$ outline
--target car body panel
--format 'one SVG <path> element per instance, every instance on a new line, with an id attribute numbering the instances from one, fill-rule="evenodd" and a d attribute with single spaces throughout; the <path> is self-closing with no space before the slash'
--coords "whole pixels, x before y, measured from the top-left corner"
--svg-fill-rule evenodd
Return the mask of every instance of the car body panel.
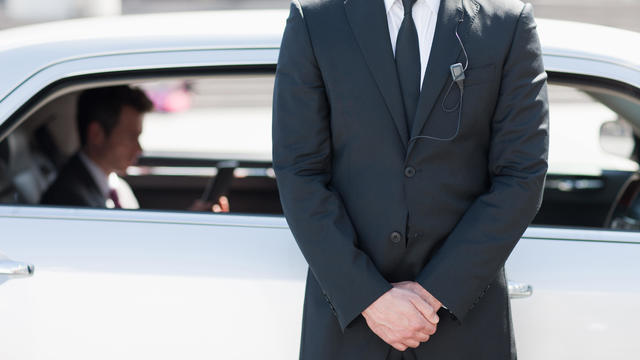
<path id="1" fill-rule="evenodd" d="M 640 312 L 636 310 L 640 299 L 640 238 L 637 233 L 616 231 L 588 230 L 569 230 L 557 228 L 532 228 L 527 231 L 510 256 L 506 265 L 507 275 L 511 281 L 527 283 L 533 287 L 532 297 L 511 300 L 514 327 L 519 358 L 527 360 L 544 359 L 628 359 L 640 353 L 640 343 L 633 341 L 640 333 L 635 325 L 640 321 Z"/>
<path id="2" fill-rule="evenodd" d="M 0 31 L 0 76 L 4 80 L 0 86 L 0 99 L 4 99 L 10 92 L 30 79 L 35 74 L 53 65 L 75 59 L 133 53 L 177 51 L 200 49 L 205 50 L 225 48 L 279 48 L 280 38 L 285 26 L 286 12 L 275 10 L 263 10 L 261 11 L 229 11 L 142 15 L 80 19 L 62 21 L 28 26 Z"/>
<path id="3" fill-rule="evenodd" d="M 0 350 L 3 359 L 63 358 L 67 359 L 128 357 L 139 356 L 163 359 L 187 356 L 196 359 L 213 357 L 291 359 L 297 357 L 300 332 L 306 265 L 282 217 L 215 215 L 167 212 L 0 206 L 0 226 L 4 231 L 0 248 L 10 258 L 34 263 L 37 269 L 32 278 L 0 279 L 1 316 L 10 327 L 0 327 L 0 335 L 5 341 Z M 640 240 L 635 232 L 576 230 L 530 227 L 516 247 L 506 265 L 509 279 L 533 286 L 533 297 L 511 300 L 519 357 L 525 359 L 599 359 L 612 354 L 631 354 L 640 352 L 640 344 L 628 340 L 640 315 L 635 309 L 640 297 L 640 282 L 635 281 L 640 273 Z M 252 346 L 246 346 L 245 336 L 252 337 Z M 580 319 L 579 323 L 566 322 L 562 319 Z"/>
<path id="4" fill-rule="evenodd" d="M 614 79 L 640 88 L 640 47 L 632 45 L 640 42 L 640 34 L 630 31 L 605 26 L 560 20 L 538 19 L 538 31 L 543 48 L 545 67 L 547 71 L 573 72 L 579 74 L 586 70 L 588 73 L 596 71 L 601 77 Z"/>
<path id="5" fill-rule="evenodd" d="M 188 357 L 193 359 L 232 358 L 292 359 L 297 356 L 306 270 L 306 264 L 282 218 L 104 210 L 78 211 L 74 209 L 15 207 L 0 206 L 0 226 L 3 230 L 0 248 L 10 258 L 34 263 L 37 271 L 30 278 L 11 278 L 0 276 L 0 336 L 3 340 L 0 346 L 0 359 L 81 359 L 146 358 L 171 359 Z"/>

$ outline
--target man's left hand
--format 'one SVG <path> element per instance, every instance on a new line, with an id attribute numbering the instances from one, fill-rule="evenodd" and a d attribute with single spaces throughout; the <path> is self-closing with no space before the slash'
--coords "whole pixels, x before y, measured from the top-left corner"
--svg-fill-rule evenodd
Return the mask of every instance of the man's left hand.
<path id="1" fill-rule="evenodd" d="M 439 301 L 418 283 L 411 281 L 403 281 L 405 282 L 392 283 L 393 286 L 396 287 L 408 290 L 413 292 L 419 296 L 429 304 L 430 304 L 436 313 L 442 306 L 442 303 Z"/>

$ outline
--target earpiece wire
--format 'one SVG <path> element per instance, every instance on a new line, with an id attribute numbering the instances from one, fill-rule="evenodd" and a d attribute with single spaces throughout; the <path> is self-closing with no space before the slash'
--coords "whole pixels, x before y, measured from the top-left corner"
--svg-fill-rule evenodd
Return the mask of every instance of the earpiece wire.
<path id="1" fill-rule="evenodd" d="M 410 142 L 418 139 L 423 138 L 441 141 L 450 141 L 456 138 L 458 134 L 460 129 L 462 108 L 463 99 L 464 87 L 460 87 L 460 99 L 453 108 L 448 108 L 445 106 L 445 102 L 454 84 L 454 80 L 452 79 L 444 98 L 442 102 L 442 107 L 445 112 L 450 112 L 454 111 L 458 108 L 458 118 L 457 125 L 455 133 L 451 136 L 447 138 L 441 138 L 424 135 L 418 136 L 411 138 Z M 463 72 L 467 70 L 469 63 L 469 58 L 465 48 L 461 39 L 458 33 L 459 25 L 463 22 L 463 18 L 460 18 L 456 26 L 455 33 L 456 38 L 457 38 L 462 50 L 465 57 L 465 64 L 463 68 Z"/>

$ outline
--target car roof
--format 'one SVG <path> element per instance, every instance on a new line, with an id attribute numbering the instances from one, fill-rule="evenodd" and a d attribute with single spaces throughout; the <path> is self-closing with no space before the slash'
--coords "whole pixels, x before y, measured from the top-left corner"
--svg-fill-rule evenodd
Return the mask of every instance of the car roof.
<path id="1" fill-rule="evenodd" d="M 107 50 L 116 44 L 109 41 L 115 39 L 122 40 L 113 49 L 140 47 L 138 40 L 144 40 L 148 47 L 175 43 L 173 41 L 186 41 L 190 44 L 223 45 L 233 44 L 244 45 L 255 44 L 256 40 L 268 41 L 269 45 L 278 46 L 281 33 L 284 28 L 287 12 L 280 10 L 228 10 L 226 11 L 208 11 L 165 13 L 96 17 L 83 18 L 50 22 L 13 28 L 0 31 L 0 51 L 52 43 L 56 43 L 65 48 L 74 48 L 70 42 L 97 41 Z"/>
<path id="2" fill-rule="evenodd" d="M 54 64 L 74 59 L 113 54 L 166 50 L 232 48 L 278 48 L 288 12 L 284 10 L 237 10 L 233 11 L 209 11 L 178 13 L 134 15 L 69 20 L 21 27 L 0 31 L 0 88 L 0 101 L 23 82 L 33 75 Z M 640 33 L 596 25 L 554 20 L 538 19 L 538 28 L 545 55 L 585 58 L 623 65 L 640 72 L 640 47 L 634 45 L 640 43 Z"/>
<path id="3" fill-rule="evenodd" d="M 112 17 L 84 18 L 32 25 L 0 31 L 0 79 L 0 101 L 13 89 L 34 74 L 51 65 L 68 60 L 103 55 L 168 50 L 234 48 L 278 48 L 288 12 L 280 10 L 253 11 L 221 11 L 157 14 L 131 15 Z"/>
<path id="4" fill-rule="evenodd" d="M 636 45 L 640 43 L 640 33 L 606 26 L 561 20 L 537 19 L 538 31 L 543 50 L 544 56 L 555 55 L 582 58 L 607 62 L 628 67 L 640 73 L 640 47 Z"/>

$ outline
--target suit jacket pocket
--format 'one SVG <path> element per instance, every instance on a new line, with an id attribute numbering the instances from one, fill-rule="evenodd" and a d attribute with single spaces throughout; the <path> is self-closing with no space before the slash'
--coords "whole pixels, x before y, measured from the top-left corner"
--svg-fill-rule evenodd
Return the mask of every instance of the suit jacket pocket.
<path id="1" fill-rule="evenodd" d="M 493 64 L 485 65 L 470 67 L 465 71 L 465 75 L 464 86 L 468 87 L 485 83 L 495 80 L 495 72 L 496 66 Z"/>

